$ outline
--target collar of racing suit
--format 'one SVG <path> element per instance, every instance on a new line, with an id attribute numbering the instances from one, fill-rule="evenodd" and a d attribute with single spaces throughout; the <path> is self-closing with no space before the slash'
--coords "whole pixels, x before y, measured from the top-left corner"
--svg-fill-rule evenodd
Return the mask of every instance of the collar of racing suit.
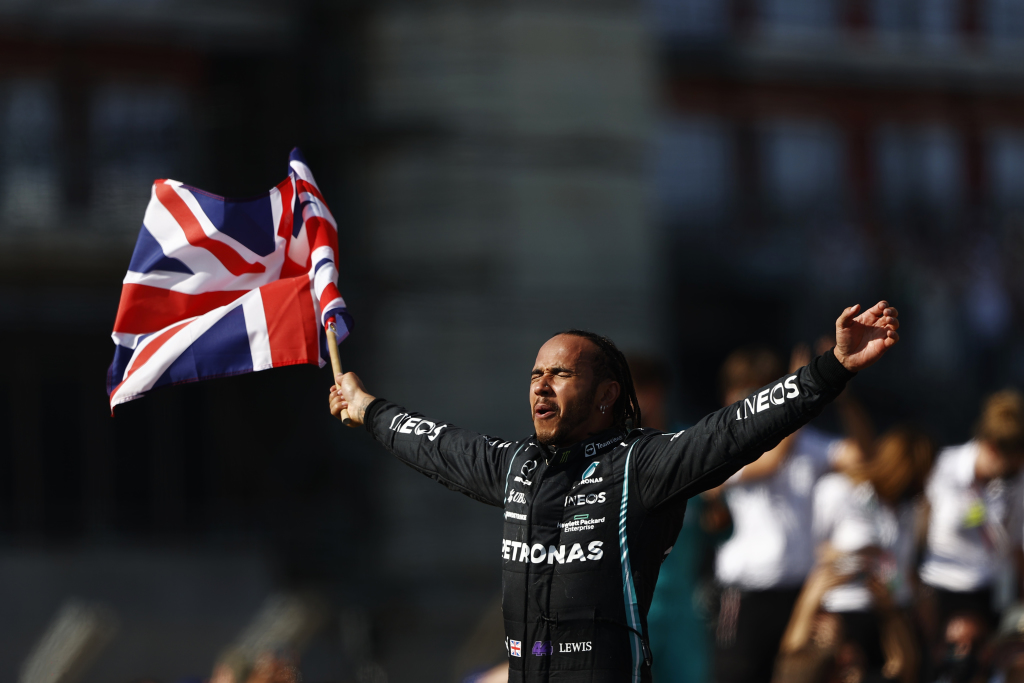
<path id="1" fill-rule="evenodd" d="M 607 451 L 620 444 L 626 436 L 623 431 L 614 428 L 599 433 L 586 440 L 567 446 L 552 448 L 539 444 L 548 467 L 563 467 L 581 458 L 589 458 Z"/>

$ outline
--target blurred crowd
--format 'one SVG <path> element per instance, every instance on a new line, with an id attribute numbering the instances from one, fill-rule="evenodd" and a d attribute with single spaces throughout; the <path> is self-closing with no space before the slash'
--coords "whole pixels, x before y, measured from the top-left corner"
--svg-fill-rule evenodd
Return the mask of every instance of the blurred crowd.
<path id="1" fill-rule="evenodd" d="M 1024 681 L 1024 607 L 1019 606 L 1024 516 L 1021 467 L 1024 462 L 1024 396 L 1011 389 L 990 395 L 979 408 L 973 440 L 940 448 L 929 435 L 913 424 L 896 424 L 880 434 L 854 395 L 855 382 L 833 407 L 713 490 L 691 501 L 679 540 L 663 566 L 649 620 L 655 680 L 732 683 L 757 681 L 834 682 L 886 681 L 927 682 Z M 785 374 L 783 360 L 769 349 L 752 347 L 737 350 L 726 359 L 720 372 L 722 405 L 730 405 Z M 679 428 L 665 422 L 666 370 L 654 371 L 651 360 L 636 359 L 634 371 L 647 427 Z M 791 371 L 809 361 L 810 349 L 797 347 L 790 358 Z"/>

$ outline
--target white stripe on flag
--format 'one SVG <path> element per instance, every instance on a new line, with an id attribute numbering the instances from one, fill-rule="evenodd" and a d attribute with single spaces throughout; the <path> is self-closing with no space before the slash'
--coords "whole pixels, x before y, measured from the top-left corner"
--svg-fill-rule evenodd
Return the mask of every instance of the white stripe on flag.
<path id="1" fill-rule="evenodd" d="M 314 290 L 313 279 L 310 277 L 310 290 L 314 311 L 315 319 L 322 321 L 323 318 L 318 299 Z M 329 358 L 325 358 L 323 354 L 330 352 L 325 350 L 317 343 L 319 357 L 318 366 L 321 368 L 325 367 L 329 362 Z"/>
<path id="2" fill-rule="evenodd" d="M 329 260 L 333 264 L 335 259 L 334 250 L 328 246 L 321 246 L 312 251 L 311 258 L 311 264 L 314 268 L 317 263 L 325 259 Z"/>
<path id="3" fill-rule="evenodd" d="M 290 161 L 290 166 L 299 178 L 308 182 L 319 189 L 320 189 L 313 177 L 310 168 L 303 162 L 296 160 Z"/>
<path id="4" fill-rule="evenodd" d="M 299 199 L 302 203 L 303 211 L 302 217 L 304 221 L 316 216 L 327 220 L 337 231 L 337 224 L 335 220 L 326 205 L 311 193 L 303 192 L 299 194 Z"/>
<path id="5" fill-rule="evenodd" d="M 318 269 L 314 277 L 315 296 L 318 300 L 328 285 L 337 281 L 338 275 L 333 262 Z"/>
<path id="6" fill-rule="evenodd" d="M 275 239 L 275 254 L 262 261 L 275 280 L 280 277 L 280 271 L 284 263 L 284 254 L 287 243 L 286 239 L 280 235 L 280 227 L 283 211 L 283 204 L 280 190 L 276 186 L 270 190 L 269 195 Z M 291 225 L 286 233 L 289 240 L 291 236 Z"/>
<path id="7" fill-rule="evenodd" d="M 213 310 L 194 319 L 171 336 L 149 359 L 124 381 L 110 397 L 111 407 L 132 399 L 151 389 L 173 362 L 194 342 L 229 312 L 238 306 L 244 304 L 246 299 L 259 295 L 259 290 L 254 290 L 231 303 Z M 126 375 L 133 366 L 135 359 L 160 333 L 156 333 L 151 338 L 147 338 L 136 350 L 126 370 Z"/>
<path id="8" fill-rule="evenodd" d="M 310 249 L 308 234 L 304 221 L 299 234 L 292 239 L 288 249 L 288 258 L 301 266 L 305 267 L 309 257 Z"/>
<path id="9" fill-rule="evenodd" d="M 170 213 L 157 198 L 154 185 L 153 193 L 145 214 L 143 224 L 155 239 L 166 256 L 181 260 L 196 276 L 191 276 L 203 281 L 214 280 L 221 280 L 225 282 L 236 279 L 220 262 L 214 255 L 205 249 L 194 247 L 188 241 L 182 228 Z"/>
<path id="10" fill-rule="evenodd" d="M 193 194 L 178 181 L 169 181 L 165 183 L 171 187 L 186 205 L 208 237 L 224 244 L 236 252 L 241 258 L 250 263 L 261 262 L 262 258 L 236 239 L 218 230 L 207 216 Z"/>
<path id="11" fill-rule="evenodd" d="M 165 271 L 154 271 L 147 273 L 140 273 L 128 270 L 122 284 L 140 284 L 170 290 L 176 290 L 183 287 L 187 289 L 189 285 L 188 281 L 197 277 L 194 274 Z"/>
<path id="12" fill-rule="evenodd" d="M 198 203 L 188 191 L 177 187 L 178 181 L 167 181 L 172 189 L 181 197 L 207 234 L 213 231 L 222 237 L 218 240 L 241 254 L 249 262 L 257 261 L 265 267 L 265 273 L 249 273 L 239 276 L 231 274 L 215 256 L 205 248 L 193 246 L 187 239 L 181 226 L 157 198 L 154 191 L 144 218 L 144 225 L 157 242 L 165 255 L 179 260 L 193 271 L 194 275 L 160 272 L 142 274 L 129 272 L 124 280 L 125 284 L 141 284 L 188 294 L 195 294 L 213 291 L 226 291 L 251 290 L 277 280 L 283 265 L 286 240 L 275 236 L 275 251 L 266 257 L 259 257 L 236 241 L 217 232 L 207 218 L 199 209 Z"/>
<path id="13" fill-rule="evenodd" d="M 116 331 L 111 334 L 111 337 L 115 344 L 131 349 L 135 349 L 141 337 L 149 333 L 130 334 L 132 333 L 121 333 Z"/>
<path id="14" fill-rule="evenodd" d="M 344 299 L 340 297 L 337 297 L 326 304 L 326 306 L 322 307 L 323 313 L 321 313 L 321 317 L 322 317 L 332 310 L 340 308 L 347 308 Z M 323 319 L 322 322 L 326 328 L 327 321 Z M 338 341 L 342 341 L 340 337 Z"/>
<path id="15" fill-rule="evenodd" d="M 263 302 L 260 289 L 255 291 L 256 296 L 250 297 L 245 295 L 242 306 L 247 330 L 253 366 L 253 371 L 265 370 L 273 367 L 272 355 Z"/>

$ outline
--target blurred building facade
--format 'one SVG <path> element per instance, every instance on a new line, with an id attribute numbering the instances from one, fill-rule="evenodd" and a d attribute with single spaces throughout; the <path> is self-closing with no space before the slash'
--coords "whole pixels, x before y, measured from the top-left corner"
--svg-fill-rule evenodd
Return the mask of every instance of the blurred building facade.
<path id="1" fill-rule="evenodd" d="M 1016 265 L 1021 253 L 1021 165 L 1024 7 L 999 0 L 900 0 L 895 2 L 764 0 L 717 3 L 698 0 L 652 0 L 648 8 L 661 50 L 662 116 L 654 165 L 661 225 L 674 248 L 677 321 L 707 313 L 711 300 L 693 295 L 706 285 L 720 288 L 713 305 L 727 313 L 725 325 L 695 341 L 681 328 L 676 347 L 685 356 L 719 357 L 738 343 L 769 338 L 780 346 L 813 339 L 844 306 L 885 296 L 900 306 L 909 335 L 889 376 L 864 379 L 887 386 L 877 412 L 926 421 L 944 439 L 963 438 L 974 417 L 979 393 L 1022 382 L 1024 349 L 1019 345 L 1023 288 Z M 680 364 L 692 387 L 710 387 L 711 373 Z M 687 398 L 687 407 L 699 411 L 712 403 L 698 388 Z"/>
<path id="2" fill-rule="evenodd" d="M 458 644 L 499 587 L 499 513 L 439 487 L 380 453 L 361 432 L 340 430 L 324 413 L 327 371 L 295 368 L 162 390 L 109 416 L 103 389 L 120 286 L 154 177 L 172 177 L 223 195 L 251 195 L 281 180 L 289 147 L 301 145 L 342 228 L 342 288 L 358 324 L 342 355 L 376 393 L 445 420 L 507 438 L 529 432 L 526 379 L 537 348 L 553 332 L 578 325 L 608 334 L 627 350 L 668 355 L 676 368 L 678 413 L 690 419 L 713 407 L 717 361 L 741 342 L 764 341 L 784 347 L 827 331 L 839 308 L 885 295 L 900 306 L 909 335 L 885 374 L 859 380 L 882 388 L 871 408 L 881 416 L 915 417 L 950 439 L 964 437 L 980 392 L 1024 379 L 1020 268 L 1024 164 L 1024 11 L 1009 0 L 605 0 L 590 2 L 291 3 L 163 0 L 24 3 L 0 3 L 0 346 L 9 362 L 0 366 L 0 566 L 20 636 L 0 649 L 0 677 L 11 677 L 56 608 L 68 597 L 107 601 L 134 637 L 111 645 L 84 680 L 200 674 L 275 589 L 316 586 L 334 606 L 334 616 L 310 652 L 306 679 L 425 680 L 445 680 Z M 147 603 L 139 597 L 169 588 L 201 599 Z M 168 664 L 167 641 L 193 657 Z M 28 576 L 37 599 L 15 598 Z"/>

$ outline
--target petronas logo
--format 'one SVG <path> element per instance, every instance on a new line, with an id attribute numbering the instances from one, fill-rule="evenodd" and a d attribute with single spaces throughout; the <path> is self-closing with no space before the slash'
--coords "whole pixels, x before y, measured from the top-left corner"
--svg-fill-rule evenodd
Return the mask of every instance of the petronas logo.
<path id="1" fill-rule="evenodd" d="M 599 463 L 597 460 L 589 465 L 582 475 L 580 480 L 584 480 L 591 476 L 596 470 Z"/>

